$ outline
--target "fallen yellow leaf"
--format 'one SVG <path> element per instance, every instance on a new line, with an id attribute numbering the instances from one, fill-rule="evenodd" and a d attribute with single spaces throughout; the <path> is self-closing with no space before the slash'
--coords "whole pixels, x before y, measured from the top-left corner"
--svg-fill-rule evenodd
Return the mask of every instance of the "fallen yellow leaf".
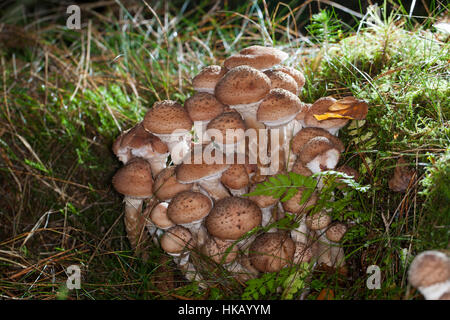
<path id="1" fill-rule="evenodd" d="M 368 105 L 365 101 L 357 99 L 351 96 L 343 98 L 337 101 L 328 108 L 328 112 L 318 115 L 314 114 L 314 117 L 319 121 L 330 119 L 337 119 L 341 118 L 361 120 L 365 118 L 367 114 L 368 110 Z"/>

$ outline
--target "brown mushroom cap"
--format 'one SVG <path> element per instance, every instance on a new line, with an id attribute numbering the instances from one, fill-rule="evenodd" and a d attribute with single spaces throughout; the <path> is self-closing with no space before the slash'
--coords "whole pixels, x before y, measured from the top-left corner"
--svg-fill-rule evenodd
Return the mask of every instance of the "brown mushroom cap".
<path id="1" fill-rule="evenodd" d="M 331 218 L 325 211 L 321 211 L 312 215 L 308 214 L 306 218 L 305 222 L 309 229 L 314 230 L 320 230 L 327 227 L 331 222 Z"/>
<path id="2" fill-rule="evenodd" d="M 207 130 L 217 130 L 221 133 L 221 137 L 212 136 L 211 139 L 212 140 L 222 144 L 233 144 L 238 142 L 244 139 L 246 126 L 244 121 L 239 113 L 235 112 L 229 112 L 221 114 L 210 121 L 207 126 Z"/>
<path id="3" fill-rule="evenodd" d="M 228 169 L 230 165 L 226 163 L 226 159 L 224 155 L 218 154 L 222 162 L 223 163 L 217 163 L 211 160 L 215 159 L 216 152 L 214 149 L 211 154 L 212 159 L 204 159 L 205 155 L 202 148 L 198 151 L 194 150 L 187 156 L 190 157 L 189 161 L 185 161 L 176 167 L 175 171 L 177 181 L 181 183 L 191 183 L 195 182 L 222 174 L 226 170 Z M 197 155 L 200 163 L 197 163 Z"/>
<path id="4" fill-rule="evenodd" d="M 314 128 L 308 127 L 310 128 L 304 128 L 299 131 L 294 137 L 291 142 L 291 146 L 293 154 L 299 154 L 301 149 L 313 138 L 318 137 L 323 137 L 327 138 L 330 142 L 334 144 L 336 148 L 342 153 L 345 149 L 344 145 L 341 140 L 327 131 L 323 129 L 319 128 Z"/>
<path id="5" fill-rule="evenodd" d="M 278 88 L 270 90 L 269 94 L 263 100 L 258 108 L 257 115 L 257 120 L 264 122 L 272 122 L 279 121 L 283 119 L 289 119 L 294 118 L 296 114 L 301 110 L 302 104 L 299 98 L 294 94 L 288 91 L 283 89 Z"/>
<path id="6" fill-rule="evenodd" d="M 213 92 L 216 85 L 219 80 L 224 76 L 228 69 L 215 65 L 211 65 L 202 69 L 198 75 L 193 78 L 192 83 L 194 90 L 199 91 L 210 90 Z"/>
<path id="7" fill-rule="evenodd" d="M 313 104 L 303 103 L 303 105 L 301 111 L 297 114 L 295 119 L 300 121 L 304 121 L 306 114 L 308 114 L 312 105 Z"/>
<path id="8" fill-rule="evenodd" d="M 450 300 L 450 291 L 446 292 L 439 297 L 439 300 Z"/>
<path id="9" fill-rule="evenodd" d="M 307 208 L 316 204 L 318 199 L 318 197 L 316 193 L 315 192 L 311 194 L 311 196 L 307 199 L 305 203 L 301 204 L 300 203 L 305 188 L 298 188 L 298 192 L 290 199 L 284 202 L 282 202 L 282 205 L 285 211 L 292 213 L 296 213 L 298 215 L 303 213 Z"/>
<path id="10" fill-rule="evenodd" d="M 254 196 L 249 196 L 248 198 L 253 201 L 261 208 L 266 208 L 274 205 L 280 200 L 277 198 L 275 198 L 271 196 L 265 195 L 252 195 Z M 252 192 L 256 189 L 256 185 L 252 185 L 250 189 L 250 192 Z M 266 178 L 264 181 L 267 180 Z"/>
<path id="11" fill-rule="evenodd" d="M 226 253 L 228 248 L 230 248 L 233 244 L 233 242 L 224 240 L 214 237 L 208 237 L 208 238 L 202 248 L 204 254 L 211 258 L 215 263 L 221 263 L 223 259 L 225 264 L 229 263 L 236 259 L 239 252 L 236 246 L 230 249 L 225 259 L 224 258 Z"/>
<path id="12" fill-rule="evenodd" d="M 297 84 L 294 78 L 288 74 L 284 72 L 276 70 L 267 70 L 263 72 L 268 76 L 271 81 L 271 89 L 280 88 L 284 89 L 290 92 L 295 95 L 297 94 L 298 88 Z"/>
<path id="13" fill-rule="evenodd" d="M 335 223 L 327 229 L 326 234 L 327 239 L 334 242 L 340 242 L 344 236 L 347 231 L 347 227 L 345 224 L 341 223 Z"/>
<path id="14" fill-rule="evenodd" d="M 249 231 L 262 224 L 262 213 L 258 206 L 252 201 L 248 199 L 236 197 L 228 197 L 217 201 L 214 207 L 206 218 L 205 224 L 208 231 L 211 235 L 224 240 L 236 240 Z"/>
<path id="15" fill-rule="evenodd" d="M 305 176 L 310 176 L 313 174 L 309 168 L 308 168 L 297 158 L 294 163 L 292 168 L 291 171 L 297 174 L 299 174 Z"/>
<path id="16" fill-rule="evenodd" d="M 431 250 L 425 251 L 416 256 L 409 267 L 408 276 L 410 284 L 416 288 L 421 287 L 427 287 L 442 282 L 450 280 L 450 259 L 443 253 L 438 251 Z"/>
<path id="17" fill-rule="evenodd" d="M 167 211 L 167 215 L 174 223 L 179 224 L 186 224 L 200 220 L 208 215 L 212 207 L 212 203 L 210 199 L 205 195 L 201 193 L 192 191 L 184 191 L 177 194 L 171 201 L 168 207 Z"/>
<path id="18" fill-rule="evenodd" d="M 340 128 L 346 125 L 350 120 L 345 118 L 340 118 L 336 119 L 336 118 L 319 121 L 313 115 L 318 115 L 326 113 L 329 109 L 336 101 L 333 97 L 325 97 L 319 99 L 313 103 L 308 112 L 305 116 L 305 124 L 310 127 L 317 127 L 326 129 L 335 128 Z"/>
<path id="19" fill-rule="evenodd" d="M 161 202 L 153 208 L 150 214 L 150 218 L 153 223 L 158 227 L 162 229 L 164 229 L 172 227 L 175 225 L 173 221 L 169 219 L 167 215 L 167 211 L 168 203 L 164 202 Z"/>
<path id="20" fill-rule="evenodd" d="M 185 191 L 192 189 L 193 184 L 187 183 L 189 184 L 182 184 L 176 180 L 175 166 L 171 166 L 166 168 L 159 173 L 156 177 L 154 187 L 156 197 L 160 200 L 167 200 L 171 199 L 180 192 Z"/>
<path id="21" fill-rule="evenodd" d="M 271 47 L 267 47 L 256 45 L 242 49 L 240 52 L 241 53 L 231 56 L 224 61 L 224 66 L 230 69 L 239 66 L 245 65 L 250 66 L 257 69 L 266 69 L 270 68 L 279 63 L 285 60 L 288 56 L 286 53 L 278 49 Z"/>
<path id="22" fill-rule="evenodd" d="M 311 247 L 301 242 L 296 242 L 295 245 L 295 251 L 293 260 L 294 264 L 298 264 L 302 262 L 308 262 L 312 259 L 313 253 Z"/>
<path id="23" fill-rule="evenodd" d="M 250 181 L 247 170 L 246 166 L 243 164 L 232 164 L 227 170 L 222 173 L 221 180 L 222 184 L 226 187 L 234 190 L 241 189 L 249 185 Z"/>
<path id="24" fill-rule="evenodd" d="M 218 101 L 214 95 L 204 92 L 199 92 L 190 97 L 186 100 L 184 105 L 192 121 L 209 121 L 223 113 L 225 105 Z"/>
<path id="25" fill-rule="evenodd" d="M 176 226 L 167 230 L 162 236 L 160 240 L 161 246 L 164 251 L 168 253 L 177 254 L 181 253 L 187 247 L 191 247 L 193 240 L 191 232 L 187 229 L 181 226 Z"/>
<path id="26" fill-rule="evenodd" d="M 270 89 L 270 79 L 265 74 L 258 70 L 248 66 L 240 66 L 229 70 L 226 74 L 217 84 L 215 88 L 215 94 L 218 100 L 227 105 L 233 105 L 254 103 L 263 99 Z"/>
<path id="27" fill-rule="evenodd" d="M 140 158 L 133 158 L 124 166 L 118 170 L 112 179 L 112 183 L 116 191 L 126 196 L 138 198 L 146 198 L 152 196 L 153 188 L 153 182 L 151 168 L 150 164 L 146 161 Z"/>
<path id="28" fill-rule="evenodd" d="M 148 147 L 150 152 L 156 152 L 162 154 L 168 153 L 168 148 L 166 144 L 161 141 L 158 137 L 147 131 L 143 127 L 142 123 L 138 123 L 138 124 L 128 130 L 124 132 L 117 138 L 113 144 L 113 151 L 117 156 L 121 150 L 126 149 L 139 149 L 144 147 Z"/>
<path id="29" fill-rule="evenodd" d="M 299 90 L 304 87 L 305 82 L 305 78 L 302 72 L 298 70 L 291 67 L 283 66 L 281 66 L 274 69 L 272 70 L 283 72 L 291 76 L 296 82 Z"/>
<path id="30" fill-rule="evenodd" d="M 277 272 L 292 262 L 295 252 L 295 242 L 286 234 L 278 232 L 273 233 L 265 233 L 257 237 L 249 248 L 249 255 L 252 265 L 258 270 L 262 272 Z"/>
<path id="31" fill-rule="evenodd" d="M 163 100 L 165 101 L 156 102 L 147 112 L 142 123 L 146 130 L 156 134 L 170 134 L 177 130 L 191 130 L 193 123 L 185 109 L 177 102 L 170 100 Z"/>
<path id="32" fill-rule="evenodd" d="M 300 149 L 298 157 L 304 164 L 306 164 L 313 160 L 315 157 L 328 151 L 328 150 L 335 149 L 338 151 L 337 147 L 328 139 L 325 137 L 315 137 L 310 140 Z"/>

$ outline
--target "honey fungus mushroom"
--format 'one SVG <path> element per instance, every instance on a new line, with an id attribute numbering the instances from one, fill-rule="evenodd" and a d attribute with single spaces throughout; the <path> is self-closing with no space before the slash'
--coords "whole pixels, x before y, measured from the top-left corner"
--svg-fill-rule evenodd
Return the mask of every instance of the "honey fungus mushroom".
<path id="1" fill-rule="evenodd" d="M 219 101 L 240 113 L 248 128 L 252 128 L 256 129 L 265 127 L 261 123 L 256 120 L 256 113 L 259 105 L 270 89 L 270 80 L 263 72 L 251 67 L 243 65 L 230 69 L 225 75 L 217 84 L 215 90 L 215 95 Z"/>
<path id="2" fill-rule="evenodd" d="M 276 272 L 287 266 L 293 262 L 295 251 L 295 243 L 288 235 L 280 232 L 273 233 L 264 233 L 257 237 L 249 248 L 249 256 L 251 264 L 260 272 Z"/>
<path id="3" fill-rule="evenodd" d="M 193 187 L 193 183 L 181 183 L 176 180 L 176 169 L 175 165 L 170 167 L 166 168 L 157 175 L 155 179 L 154 188 L 153 186 L 155 196 L 161 201 L 169 201 L 177 194 L 183 191 L 191 190 Z"/>
<path id="4" fill-rule="evenodd" d="M 212 141 L 212 143 L 216 146 L 225 154 L 231 154 L 239 152 L 242 153 L 246 151 L 238 148 L 245 137 L 245 132 L 246 128 L 245 123 L 239 113 L 233 112 L 225 112 L 216 117 L 209 122 L 206 128 L 206 133 L 207 139 Z"/>
<path id="5" fill-rule="evenodd" d="M 200 92 L 206 92 L 204 93 L 214 94 L 214 90 L 217 83 L 225 74 L 228 70 L 226 68 L 215 65 L 211 65 L 202 69 L 199 74 L 194 77 L 192 81 L 192 85 L 195 91 Z"/>
<path id="6" fill-rule="evenodd" d="M 191 137 L 190 130 L 192 129 L 193 123 L 185 109 L 176 101 L 168 100 L 158 102 L 154 103 L 153 107 L 148 110 L 142 122 L 145 129 L 160 138 L 167 145 L 173 162 L 176 164 L 180 163 L 184 156 L 189 153 Z"/>
<path id="7" fill-rule="evenodd" d="M 119 160 L 125 164 L 132 158 L 139 157 L 146 160 L 150 163 L 153 175 L 155 176 L 166 167 L 167 158 L 169 154 L 167 145 L 161 141 L 158 137 L 145 130 L 141 122 L 121 134 L 115 141 L 112 148 Z"/>
<path id="8" fill-rule="evenodd" d="M 314 115 L 320 115 L 326 113 L 329 109 L 337 100 L 331 97 L 323 97 L 314 102 L 309 109 L 304 118 L 304 122 L 306 127 L 312 127 L 321 128 L 326 130 L 332 134 L 337 136 L 340 129 L 346 125 L 350 120 L 346 118 L 336 118 L 328 119 L 320 121 L 315 118 Z"/>
<path id="9" fill-rule="evenodd" d="M 210 258 L 216 263 L 218 264 L 222 263 L 226 265 L 232 263 L 237 257 L 239 252 L 237 248 L 233 244 L 233 242 L 222 240 L 218 238 L 209 236 L 206 240 L 202 248 L 203 253 Z"/>
<path id="10" fill-rule="evenodd" d="M 133 158 L 127 162 L 127 164 L 118 170 L 112 178 L 112 183 L 116 191 L 124 195 L 125 211 L 125 224 L 128 238 L 133 248 L 140 252 L 140 244 L 145 242 L 147 237 L 144 231 L 146 223 L 142 213 L 143 200 L 152 197 L 153 193 L 153 179 L 150 165 L 146 160 L 139 158 Z"/>
<path id="11" fill-rule="evenodd" d="M 288 55 L 284 52 L 276 48 L 257 45 L 254 45 L 243 49 L 237 54 L 231 56 L 227 58 L 224 62 L 224 66 L 229 69 L 240 66 L 244 65 L 252 67 L 259 70 L 265 70 L 271 68 L 287 59 Z"/>
<path id="12" fill-rule="evenodd" d="M 194 240 L 191 233 L 188 229 L 181 226 L 174 226 L 166 231 L 161 237 L 160 241 L 161 247 L 165 252 L 174 257 L 175 263 L 180 266 L 180 265 L 184 265 L 188 262 L 189 258 L 189 251 L 194 245 Z"/>

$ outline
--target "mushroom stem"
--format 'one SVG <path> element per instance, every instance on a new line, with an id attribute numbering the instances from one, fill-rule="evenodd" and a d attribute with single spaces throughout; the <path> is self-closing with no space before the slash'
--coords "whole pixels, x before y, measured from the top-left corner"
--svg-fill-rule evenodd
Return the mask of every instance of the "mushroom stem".
<path id="1" fill-rule="evenodd" d="M 182 130 L 181 132 L 174 132 L 170 134 L 153 134 L 156 136 L 167 145 L 173 164 L 177 164 L 181 163 L 183 158 L 190 152 L 190 146 L 192 137 L 190 132 Z"/>
<path id="2" fill-rule="evenodd" d="M 275 206 L 275 204 L 273 204 L 269 206 L 264 208 L 261 208 L 262 216 L 262 226 L 265 227 L 269 225 L 274 222 L 273 216 L 272 215 L 272 211 Z M 271 228 L 271 229 L 266 232 L 276 232 L 276 228 Z"/>
<path id="3" fill-rule="evenodd" d="M 438 300 L 442 295 L 450 290 L 450 280 L 444 282 L 442 282 L 429 286 L 422 286 L 418 288 L 421 293 L 425 298 L 427 300 Z"/>
<path id="4" fill-rule="evenodd" d="M 242 196 L 244 194 L 248 193 L 248 187 L 242 187 L 244 188 L 236 189 L 229 189 L 230 193 L 234 196 Z"/>
<path id="5" fill-rule="evenodd" d="M 132 247 L 135 251 L 137 255 L 141 255 L 144 260 L 148 259 L 148 254 L 143 251 L 143 245 L 148 238 L 148 234 L 145 232 L 146 224 L 145 218 L 142 214 L 143 199 L 134 198 L 126 196 L 124 197 L 125 207 L 125 216 L 124 218 L 127 235 L 128 238 Z"/>
<path id="6" fill-rule="evenodd" d="M 150 164 L 153 176 L 154 177 L 156 177 L 161 171 L 167 167 L 167 165 L 166 165 L 169 154 L 170 153 L 164 153 L 166 154 L 161 154 L 155 155 L 149 160 L 148 160 Z"/>
<path id="7" fill-rule="evenodd" d="M 220 181 L 220 176 L 216 177 L 214 177 L 206 179 L 204 179 L 198 182 L 199 186 L 202 188 L 216 201 L 230 196 L 230 194 Z"/>
<path id="8" fill-rule="evenodd" d="M 342 246 L 338 243 L 333 242 L 327 239 L 325 235 L 325 230 L 317 230 L 316 232 L 319 237 L 318 242 L 318 246 L 317 261 L 319 265 L 323 263 L 330 267 L 339 268 L 345 266 L 345 255 Z"/>
<path id="9" fill-rule="evenodd" d="M 306 218 L 304 214 L 303 216 L 299 222 L 299 226 L 291 231 L 291 236 L 292 238 L 295 242 L 308 243 L 308 240 L 310 231 L 306 224 Z"/>
<path id="10" fill-rule="evenodd" d="M 247 128 L 256 129 L 254 130 L 260 129 L 264 129 L 265 127 L 263 123 L 257 120 L 257 111 L 259 106 L 262 101 L 262 100 L 256 102 L 247 104 L 230 105 L 229 107 L 237 111 L 241 115 L 244 120 L 247 127 Z"/>

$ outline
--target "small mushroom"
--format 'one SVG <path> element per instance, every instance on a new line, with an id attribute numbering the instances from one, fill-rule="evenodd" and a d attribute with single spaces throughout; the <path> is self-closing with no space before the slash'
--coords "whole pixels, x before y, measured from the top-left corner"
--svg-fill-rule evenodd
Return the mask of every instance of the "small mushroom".
<path id="1" fill-rule="evenodd" d="M 318 265 L 323 264 L 333 268 L 340 269 L 344 267 L 345 263 L 345 254 L 343 249 L 339 243 L 332 242 L 326 238 L 324 233 L 322 233 L 317 241 L 318 245 L 316 255 Z"/>
<path id="2" fill-rule="evenodd" d="M 326 130 L 337 137 L 338 131 L 343 127 L 349 122 L 349 118 L 333 118 L 320 121 L 315 118 L 314 115 L 320 115 L 326 113 L 332 105 L 336 103 L 337 100 L 331 97 L 325 97 L 321 98 L 314 102 L 305 115 L 304 119 L 305 127 L 311 127 L 322 128 Z"/>
<path id="3" fill-rule="evenodd" d="M 333 223 L 326 231 L 326 235 L 327 239 L 333 242 L 340 242 L 346 233 L 347 231 L 347 227 L 345 224 L 341 223 Z"/>
<path id="4" fill-rule="evenodd" d="M 211 143 L 215 145 L 219 150 L 225 154 L 241 153 L 245 153 L 245 144 L 240 148 L 241 143 L 244 141 L 246 128 L 245 123 L 239 113 L 233 112 L 227 112 L 221 114 L 210 121 L 206 128 L 206 133 L 207 139 L 212 141 Z"/>
<path id="5" fill-rule="evenodd" d="M 250 179 L 247 168 L 245 164 L 233 164 L 226 170 L 222 174 L 221 178 L 221 182 L 230 192 L 234 196 L 240 196 L 248 192 L 248 187 L 250 183 Z"/>
<path id="6" fill-rule="evenodd" d="M 177 102 L 170 100 L 163 100 L 165 101 L 156 102 L 147 112 L 142 123 L 145 129 L 158 137 L 167 144 L 172 160 L 176 164 L 180 163 L 184 156 L 190 151 L 191 136 L 190 132 L 192 128 L 193 123 L 185 109 Z"/>
<path id="7" fill-rule="evenodd" d="M 140 253 L 141 249 L 141 244 L 143 244 L 147 238 L 147 234 L 144 231 L 146 225 L 144 216 L 142 214 L 143 200 L 152 197 L 153 193 L 153 181 L 150 164 L 146 160 L 139 158 L 133 158 L 127 162 L 127 164 L 118 170 L 112 178 L 112 183 L 116 191 L 124 195 L 125 211 L 125 224 L 128 238 L 133 248 Z"/>
<path id="8" fill-rule="evenodd" d="M 217 83 L 225 74 L 228 70 L 226 68 L 215 65 L 211 65 L 202 69 L 198 75 L 193 78 L 192 83 L 194 90 L 198 92 L 205 92 L 210 94 L 214 94 L 214 90 Z"/>
<path id="9" fill-rule="evenodd" d="M 389 188 L 394 191 L 399 192 L 405 192 L 415 176 L 415 171 L 410 169 L 406 166 L 406 162 L 401 156 L 398 160 L 395 168 L 393 177 L 389 181 Z"/>
<path id="10" fill-rule="evenodd" d="M 157 175 L 155 181 L 153 189 L 156 197 L 161 201 L 169 201 L 177 194 L 183 191 L 191 190 L 193 187 L 193 183 L 184 183 L 186 184 L 181 183 L 176 180 L 176 169 L 175 165 L 170 167 L 166 168 Z"/>
<path id="11" fill-rule="evenodd" d="M 153 207 L 153 208 L 150 214 L 150 219 L 153 224 L 158 228 L 162 230 L 166 230 L 176 225 L 175 224 L 172 220 L 171 221 L 167 214 L 168 203 L 166 202 L 162 202 Z"/>
<path id="12" fill-rule="evenodd" d="M 252 67 L 259 70 L 265 70 L 270 68 L 284 61 L 289 56 L 285 52 L 273 47 L 268 47 L 255 45 L 243 49 L 237 54 L 231 56 L 227 58 L 224 62 L 224 66 L 230 69 L 235 67 L 244 65 Z"/>
<path id="13" fill-rule="evenodd" d="M 222 240 L 218 238 L 214 237 L 208 237 L 202 248 L 203 253 L 210 258 L 217 264 L 223 263 L 223 264 L 227 265 L 233 262 L 237 257 L 239 252 L 236 247 L 231 247 L 233 246 L 233 242 Z"/>
<path id="14" fill-rule="evenodd" d="M 287 73 L 277 70 L 267 70 L 263 72 L 268 76 L 271 81 L 271 89 L 279 88 L 284 89 L 290 92 L 296 96 L 298 91 L 298 87 L 297 83 L 294 78 Z"/>
<path id="15" fill-rule="evenodd" d="M 408 275 L 409 283 L 420 291 L 426 300 L 436 300 L 446 293 L 450 291 L 450 259 L 443 252 L 432 250 L 428 250 L 417 255 L 412 261 L 408 271 Z"/>
<path id="16" fill-rule="evenodd" d="M 325 137 L 320 136 L 311 139 L 300 149 L 298 157 L 301 162 L 309 169 L 314 173 L 316 173 L 327 170 L 334 169 L 339 161 L 340 155 L 339 147 L 334 144 L 328 139 Z"/>
<path id="17" fill-rule="evenodd" d="M 256 113 L 259 105 L 270 89 L 270 80 L 263 72 L 251 67 L 243 65 L 230 69 L 225 75 L 217 84 L 215 90 L 215 94 L 218 100 L 229 107 L 238 111 L 244 120 L 248 128 L 259 129 L 265 126 L 256 120 Z"/>
<path id="18" fill-rule="evenodd" d="M 194 245 L 194 240 L 191 233 L 188 229 L 181 226 L 174 226 L 166 231 L 161 237 L 160 241 L 161 247 L 165 252 L 174 257 L 175 262 L 178 266 L 186 264 L 189 258 L 189 251 Z"/>
<path id="19" fill-rule="evenodd" d="M 257 237 L 249 248 L 249 255 L 250 261 L 254 268 L 261 272 L 277 272 L 293 262 L 295 251 L 295 243 L 287 234 L 279 232 L 273 233 L 264 233 Z"/>
<path id="20" fill-rule="evenodd" d="M 308 262 L 312 259 L 313 253 L 311 247 L 305 243 L 301 242 L 295 242 L 295 251 L 293 261 L 294 264 L 298 264 L 304 262 Z"/>
<path id="21" fill-rule="evenodd" d="M 332 219 L 331 218 L 325 211 L 320 211 L 320 212 L 313 214 L 308 214 L 306 217 L 306 224 L 310 230 L 321 230 L 325 228 L 330 224 Z"/>
<path id="22" fill-rule="evenodd" d="M 131 158 L 138 157 L 145 159 L 150 163 L 152 169 L 152 173 L 155 177 L 161 170 L 165 168 L 168 156 L 169 155 L 167 146 L 156 136 L 151 133 L 146 131 L 141 123 L 138 123 L 137 125 L 121 134 L 115 141 L 113 145 L 113 151 L 120 161 L 126 164 Z"/>
<path id="23" fill-rule="evenodd" d="M 291 67 L 284 66 L 280 66 L 273 69 L 275 71 L 280 71 L 285 73 L 292 77 L 296 82 L 297 86 L 297 92 L 294 93 L 298 95 L 300 90 L 302 89 L 305 84 L 305 78 L 302 72 L 298 70 Z"/>

